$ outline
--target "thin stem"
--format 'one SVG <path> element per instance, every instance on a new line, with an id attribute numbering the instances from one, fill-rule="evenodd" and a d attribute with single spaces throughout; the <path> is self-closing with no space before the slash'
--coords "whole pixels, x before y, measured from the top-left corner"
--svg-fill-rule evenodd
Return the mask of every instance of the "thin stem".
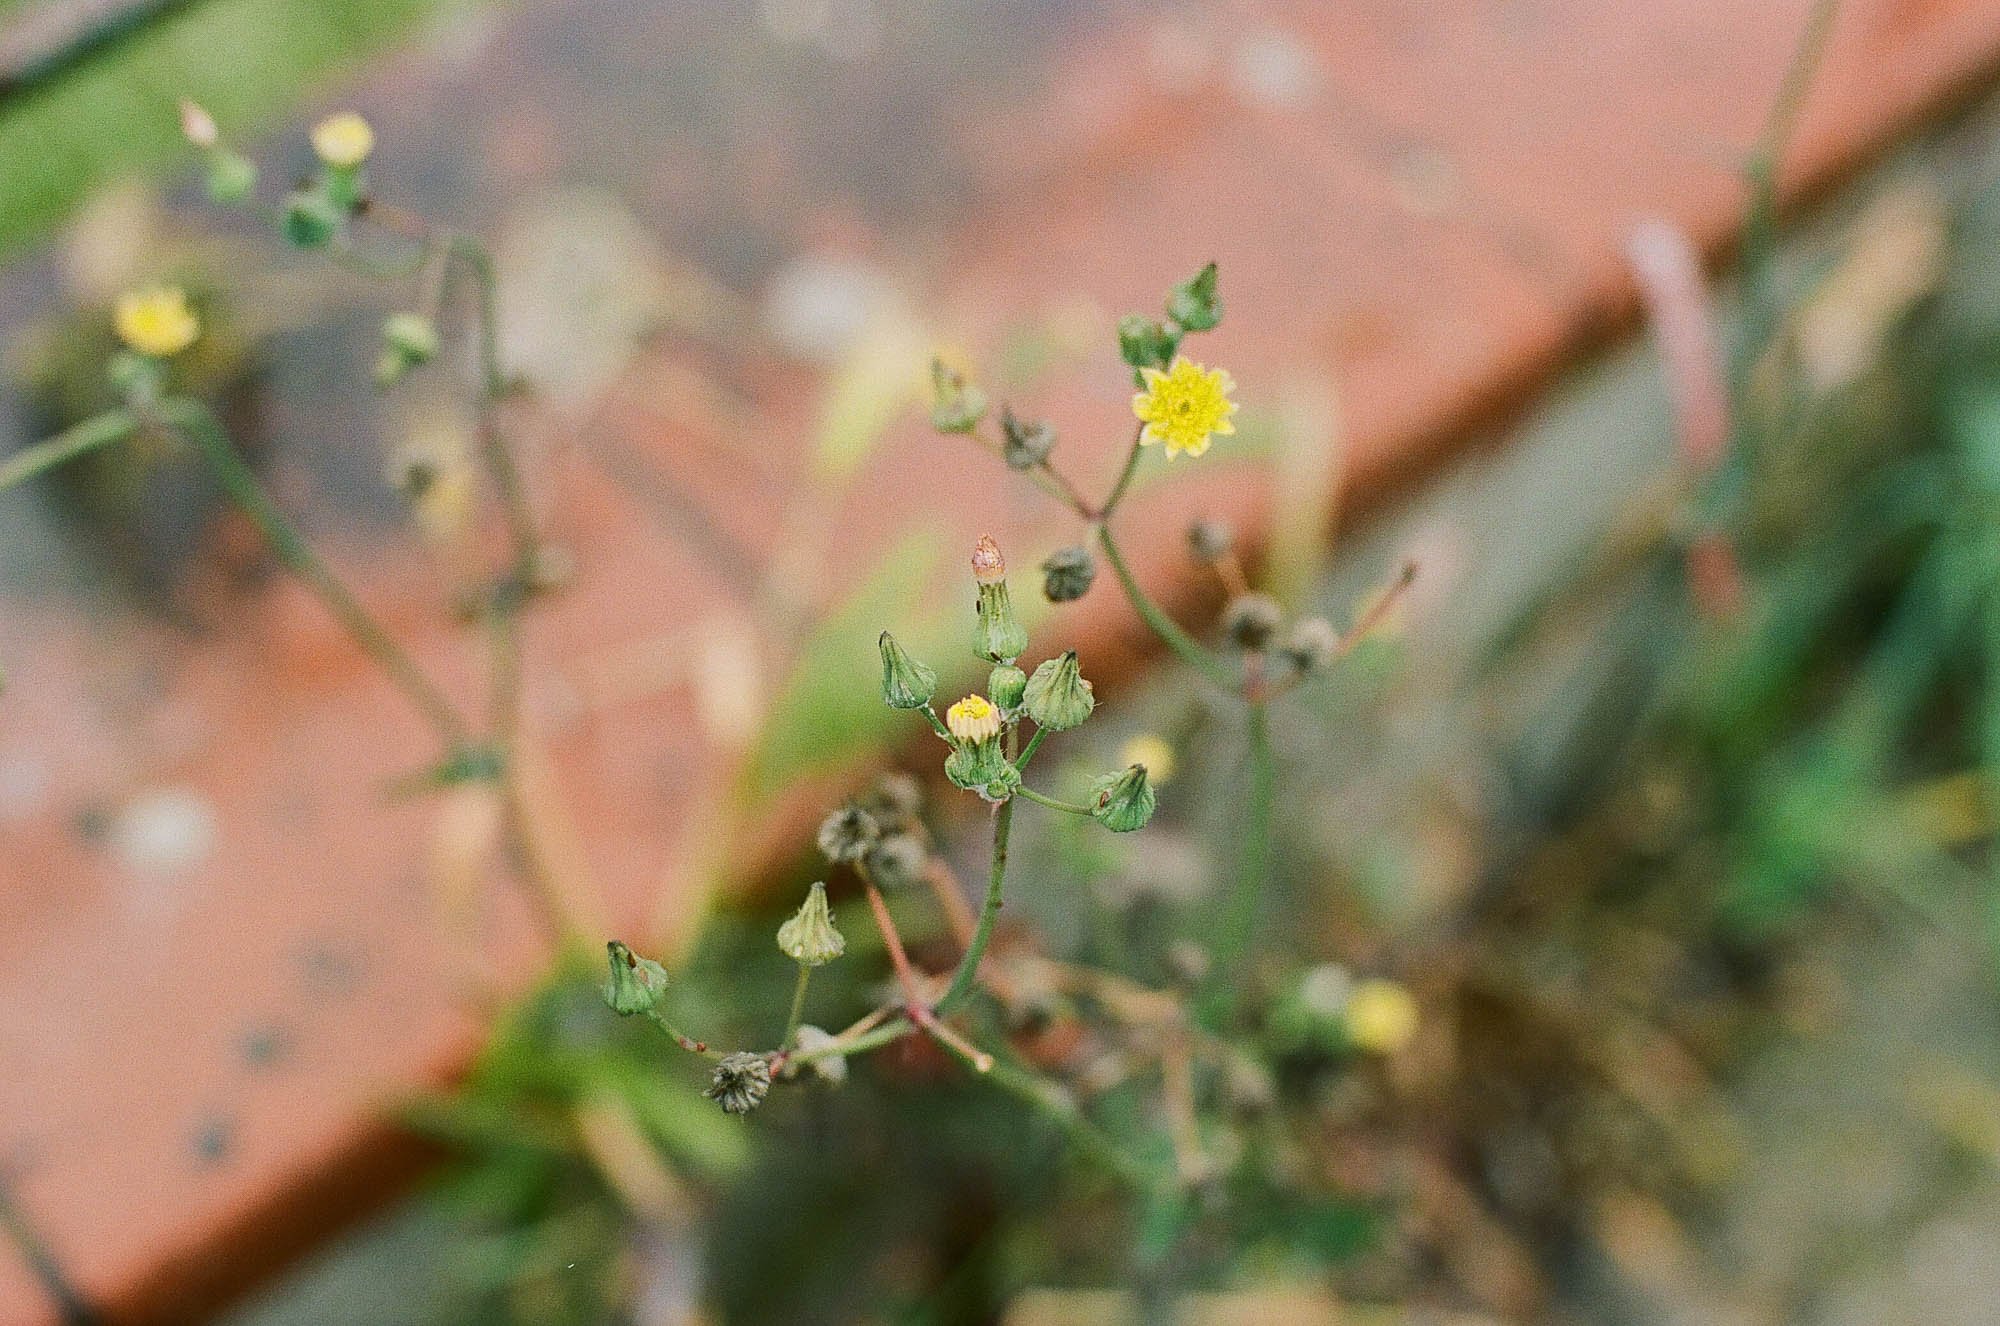
<path id="1" fill-rule="evenodd" d="M 0 463 L 0 491 L 4 491 L 40 474 L 96 449 L 130 438 L 138 430 L 139 420 L 127 410 L 112 410 L 85 420 L 50 438 L 25 448 Z"/>
<path id="2" fill-rule="evenodd" d="M 1229 1012 L 1235 1000 L 1239 970 L 1255 930 L 1261 900 L 1269 880 L 1272 855 L 1272 820 L 1275 780 L 1275 760 L 1270 738 L 1267 703 L 1254 701 L 1248 707 L 1248 788 L 1238 873 L 1213 953 L 1213 963 L 1202 1005 L 1204 1020 L 1212 1025 Z"/>
<path id="3" fill-rule="evenodd" d="M 921 711 L 928 720 L 935 733 L 949 744 L 957 745 L 948 728 L 930 705 L 926 704 L 922 707 Z"/>
<path id="4" fill-rule="evenodd" d="M 1070 802 L 1047 796 L 1023 785 L 1016 789 L 1017 794 L 1036 804 L 1055 810 L 1086 817 L 1093 815 L 1091 807 L 1078 803 Z"/>
<path id="5" fill-rule="evenodd" d="M 1231 670 L 1183 630 L 1156 604 L 1141 589 L 1122 555 L 1108 525 L 1097 526 L 1098 540 L 1129 602 L 1144 622 L 1180 658 L 1220 688 L 1233 692 L 1239 689 L 1238 679 Z"/>
<path id="6" fill-rule="evenodd" d="M 802 1020 L 806 996 L 813 968 L 810 964 L 800 963 L 798 969 L 798 974 L 784 1032 L 779 1044 L 781 1049 L 790 1048 L 795 1038 Z"/>
<path id="7" fill-rule="evenodd" d="M 212 414 L 200 401 L 174 397 L 158 403 L 159 416 L 196 447 L 232 501 L 251 519 L 281 562 L 313 591 L 345 630 L 424 715 L 447 746 L 456 749 L 469 744 L 470 727 L 449 700 L 396 641 L 372 617 L 272 501 L 250 467 L 241 458 Z"/>
<path id="8" fill-rule="evenodd" d="M 1017 771 L 1024 771 L 1047 735 L 1048 729 L 1038 727 L 1035 732 L 1014 762 Z"/>
<path id="9" fill-rule="evenodd" d="M 937 1012 L 948 1013 L 964 999 L 976 979 L 980 964 L 991 939 L 1003 901 L 1003 888 L 1014 803 L 1011 798 L 995 807 L 992 857 L 988 888 L 975 930 L 949 985 L 937 1005 Z"/>
<path id="10" fill-rule="evenodd" d="M 647 1011 L 647 1017 L 685 1051 L 716 1061 L 723 1057 L 722 1052 L 712 1048 L 705 1042 L 688 1036 L 656 1009 Z"/>
<path id="11" fill-rule="evenodd" d="M 1107 521 L 1122 503 L 1136 472 L 1143 450 L 1143 436 L 1145 424 L 1141 423 L 1136 429 L 1123 467 L 1109 495 L 1095 515 L 1100 522 Z"/>

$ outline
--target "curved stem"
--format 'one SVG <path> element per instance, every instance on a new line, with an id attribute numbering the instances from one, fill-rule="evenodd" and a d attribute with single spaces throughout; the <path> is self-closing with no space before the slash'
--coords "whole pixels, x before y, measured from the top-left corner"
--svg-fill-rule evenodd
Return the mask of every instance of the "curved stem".
<path id="1" fill-rule="evenodd" d="M 992 860 L 987 891 L 974 932 L 949 985 L 935 1007 L 940 1014 L 949 1012 L 967 995 L 976 978 L 980 964 L 991 939 L 1003 901 L 1003 886 L 1014 803 L 1011 798 L 995 808 Z"/>
<path id="2" fill-rule="evenodd" d="M 1124 498 L 1136 472 L 1143 450 L 1143 439 L 1144 423 L 1135 429 L 1132 443 L 1127 455 L 1125 463 L 1109 495 L 1096 514 L 1100 522 L 1107 521 L 1116 510 Z"/>
<path id="3" fill-rule="evenodd" d="M 423 714 L 447 746 L 456 749 L 470 744 L 471 729 L 452 703 L 396 641 L 372 617 L 273 502 L 206 406 L 190 398 L 173 398 L 158 403 L 160 417 L 199 451 L 230 499 L 251 519 L 281 562 L 313 591 L 345 630 Z"/>
<path id="4" fill-rule="evenodd" d="M 1249 776 L 1238 873 L 1213 953 L 1213 964 L 1202 1006 L 1203 1020 L 1212 1025 L 1229 1013 L 1234 1005 L 1241 965 L 1255 931 L 1260 903 L 1269 880 L 1272 855 L 1272 818 L 1275 781 L 1275 758 L 1269 735 L 1268 704 L 1255 700 L 1248 708 Z"/>
<path id="5" fill-rule="evenodd" d="M 1024 785 L 1016 788 L 1016 793 L 1030 801 L 1054 810 L 1087 817 L 1094 813 L 1089 806 L 1043 795 Z"/>
<path id="6" fill-rule="evenodd" d="M 1129 602 L 1144 622 L 1180 658 L 1220 688 L 1233 692 L 1239 689 L 1238 679 L 1233 672 L 1177 624 L 1155 603 L 1141 589 L 1122 555 L 1108 525 L 1097 526 L 1098 540 Z"/>
<path id="7" fill-rule="evenodd" d="M 784 1033 L 779 1043 L 781 1050 L 791 1046 L 801 1024 L 807 991 L 813 969 L 810 965 L 801 962 Z"/>
<path id="8" fill-rule="evenodd" d="M 89 452 L 131 437 L 138 430 L 139 420 L 127 410 L 112 410 L 85 420 L 52 437 L 23 449 L 0 463 L 0 491 L 4 491 Z"/>

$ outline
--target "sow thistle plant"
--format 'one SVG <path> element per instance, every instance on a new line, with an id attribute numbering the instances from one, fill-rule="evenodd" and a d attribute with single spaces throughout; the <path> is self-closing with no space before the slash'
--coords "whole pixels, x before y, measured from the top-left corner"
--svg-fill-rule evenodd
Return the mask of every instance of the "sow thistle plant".
<path id="1" fill-rule="evenodd" d="M 687 1035 L 667 1019 L 668 990 L 660 969 L 613 941 L 605 999 L 618 1014 L 650 1017 L 680 1046 L 714 1061 L 708 1096 L 733 1115 L 748 1113 L 806 1066 L 838 1079 L 855 1057 L 912 1036 L 926 1037 L 967 1067 L 1055 1119 L 1076 1144 L 1142 1191 L 1157 1192 L 1214 1175 L 1199 1121 L 1195 1063 L 1205 1065 L 1210 1091 L 1260 1072 L 1234 1040 L 1241 969 L 1270 869 L 1274 766 L 1269 723 L 1270 704 L 1331 665 L 1386 619 L 1411 576 L 1407 568 L 1343 634 L 1321 617 L 1288 621 L 1278 601 L 1252 590 L 1228 529 L 1216 521 L 1199 522 L 1189 533 L 1190 552 L 1230 589 L 1217 648 L 1202 644 L 1142 591 L 1113 529 L 1143 456 L 1155 448 L 1171 463 L 1196 460 L 1236 431 L 1232 375 L 1183 355 L 1183 341 L 1222 320 L 1217 271 L 1213 263 L 1171 292 L 1164 320 L 1132 316 L 1119 324 L 1119 348 L 1134 377 L 1134 434 L 1108 496 L 1095 503 L 1056 465 L 1057 428 L 1003 406 L 990 429 L 991 401 L 975 380 L 938 359 L 932 363 L 932 423 L 940 434 L 965 436 L 1042 489 L 1081 522 L 1083 539 L 1054 551 L 1040 566 L 1041 593 L 1055 604 L 1081 600 L 1095 585 L 1100 553 L 1138 616 L 1209 685 L 1237 699 L 1245 712 L 1250 754 L 1241 860 L 1196 1000 L 1141 987 L 1115 972 L 1075 967 L 1036 956 L 992 959 L 991 946 L 1006 896 L 1009 850 L 1017 805 L 1084 820 L 1117 835 L 1143 830 L 1158 808 L 1155 772 L 1169 773 L 1173 748 L 1155 737 L 1129 743 L 1130 763 L 1095 777 L 1077 801 L 1038 788 L 1032 763 L 1049 737 L 1081 728 L 1097 711 L 1097 697 L 1077 651 L 1065 650 L 1025 666 L 1030 637 L 1016 610 L 1005 557 L 995 539 L 982 536 L 969 559 L 976 594 L 970 652 L 988 670 L 983 689 L 942 703 L 937 670 L 886 630 L 877 638 L 882 701 L 921 718 L 944 747 L 941 770 L 949 785 L 987 804 L 992 829 L 986 890 L 976 915 L 958 921 L 959 957 L 949 974 L 933 976 L 913 963 L 884 893 L 919 882 L 929 885 L 947 918 L 966 908 L 958 882 L 922 831 L 911 789 L 876 791 L 829 813 L 816 836 L 821 855 L 857 881 L 893 973 L 895 994 L 837 1034 L 803 1022 L 812 971 L 845 952 L 821 880 L 777 934 L 778 947 L 798 965 L 790 1016 L 773 1049 L 725 1053 Z M 1035 1076 L 1010 1044 L 982 1048 L 956 1018 L 983 991 L 1017 1027 L 1032 996 L 1018 986 L 1050 982 L 1089 992 L 1108 1007 L 1147 1009 L 1130 1027 L 1134 1040 L 1169 1045 L 1164 1114 L 1175 1120 L 1174 1171 L 1165 1172 L 1086 1117 L 1071 1086 Z M 1378 980 L 1365 986 L 1349 1045 L 1392 1053 L 1414 1032 L 1415 1007 L 1401 987 Z"/>

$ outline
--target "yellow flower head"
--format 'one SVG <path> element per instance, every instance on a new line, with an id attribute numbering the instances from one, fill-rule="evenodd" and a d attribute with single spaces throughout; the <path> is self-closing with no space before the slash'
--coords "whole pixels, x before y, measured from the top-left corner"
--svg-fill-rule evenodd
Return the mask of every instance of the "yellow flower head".
<path id="1" fill-rule="evenodd" d="M 353 112 L 341 112 L 320 121 L 311 131 L 311 139 L 315 152 L 328 165 L 339 168 L 357 167 L 371 155 L 375 142 L 374 130 L 363 117 Z"/>
<path id="2" fill-rule="evenodd" d="M 177 286 L 160 285 L 128 292 L 117 299 L 114 314 L 114 324 L 118 337 L 133 350 L 152 357 L 168 357 L 184 349 L 196 339 L 200 330 L 199 320 L 188 304 L 185 292 Z"/>
<path id="3" fill-rule="evenodd" d="M 1166 783 L 1172 778 L 1176 765 L 1175 749 L 1164 739 L 1154 734 L 1142 734 L 1129 739 L 1121 748 L 1117 763 L 1126 766 L 1137 764 L 1145 767 L 1151 783 L 1157 786 Z"/>
<path id="4" fill-rule="evenodd" d="M 946 725 L 953 737 L 963 742 L 980 743 L 994 739 L 1000 734 L 1002 722 L 998 709 L 984 697 L 974 693 L 951 705 L 946 712 Z"/>
<path id="5" fill-rule="evenodd" d="M 1345 1010 L 1347 1036 L 1358 1049 L 1390 1056 L 1401 1050 L 1413 1039 L 1418 1027 L 1419 1011 L 1414 998 L 1403 985 L 1386 979 L 1371 979 L 1359 983 L 1349 996 Z"/>
<path id="6" fill-rule="evenodd" d="M 1146 388 L 1133 396 L 1134 415 L 1145 424 L 1140 437 L 1143 444 L 1164 444 L 1169 459 L 1182 454 L 1195 457 L 1205 452 L 1213 435 L 1231 436 L 1235 431 L 1231 417 L 1239 407 L 1229 397 L 1235 386 L 1227 370 L 1209 370 L 1185 358 L 1177 357 L 1166 372 L 1151 368 L 1140 370 Z"/>

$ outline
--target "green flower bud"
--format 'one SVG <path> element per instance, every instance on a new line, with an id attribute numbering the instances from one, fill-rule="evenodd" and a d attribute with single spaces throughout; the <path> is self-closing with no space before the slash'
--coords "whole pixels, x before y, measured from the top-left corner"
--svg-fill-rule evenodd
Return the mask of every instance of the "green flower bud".
<path id="1" fill-rule="evenodd" d="M 1093 783 L 1090 801 L 1093 819 L 1113 832 L 1131 832 L 1143 827 L 1151 818 L 1156 807 L 1157 797 L 1149 782 L 1146 767 L 1135 763 L 1123 772 L 1103 775 Z"/>
<path id="2" fill-rule="evenodd" d="M 1155 319 L 1132 313 L 1121 318 L 1117 329 L 1121 358 L 1135 370 L 1151 367 L 1164 370 L 1169 366 L 1178 347 L 1179 337 Z"/>
<path id="3" fill-rule="evenodd" d="M 958 788 L 985 794 L 990 785 L 1004 783 L 1010 773 L 1016 773 L 997 740 L 961 744 L 946 757 L 944 768 L 947 778 Z"/>
<path id="4" fill-rule="evenodd" d="M 1001 664 L 994 667 L 989 675 L 987 695 L 1001 710 L 1010 713 L 1018 708 L 1022 702 L 1028 678 L 1022 670 L 1010 664 Z"/>
<path id="5" fill-rule="evenodd" d="M 1025 694 L 1027 712 L 1039 727 L 1054 731 L 1064 731 L 1078 726 L 1089 718 L 1094 708 L 1093 685 L 1081 676 L 1077 653 L 1068 651 L 1058 657 L 1044 661 L 1028 681 Z"/>
<path id="6" fill-rule="evenodd" d="M 879 827 L 873 817 L 856 805 L 849 804 L 827 815 L 817 831 L 817 845 L 830 861 L 837 863 L 859 861 L 880 836 Z"/>
<path id="7" fill-rule="evenodd" d="M 910 655 L 886 630 L 878 639 L 883 671 L 882 690 L 885 703 L 894 708 L 909 710 L 919 709 L 929 705 L 936 688 L 936 673 Z"/>
<path id="8" fill-rule="evenodd" d="M 1223 616 L 1223 633 L 1230 642 L 1247 650 L 1260 650 L 1268 644 L 1282 622 L 1282 609 L 1276 600 L 1265 594 L 1253 592 L 1236 596 L 1226 605 Z"/>
<path id="9" fill-rule="evenodd" d="M 328 164 L 323 175 L 323 187 L 329 203 L 344 216 L 357 211 L 366 190 L 361 166 L 357 164 L 350 166 Z"/>
<path id="10" fill-rule="evenodd" d="M 342 222 L 342 214 L 321 190 L 297 190 L 287 197 L 281 225 L 285 238 L 295 246 L 304 249 L 320 248 L 328 244 L 339 230 Z"/>
<path id="11" fill-rule="evenodd" d="M 1222 320 L 1223 306 L 1217 293 L 1218 271 L 1215 262 L 1210 262 L 1195 277 L 1173 288 L 1166 305 L 1166 312 L 1173 321 L 1187 331 L 1202 332 L 1214 329 Z"/>
<path id="12" fill-rule="evenodd" d="M 613 940 L 607 944 L 609 975 L 602 992 L 605 1002 L 617 1013 L 624 1016 L 651 1012 L 664 996 L 668 981 L 667 973 L 658 962 L 638 956 L 626 944 Z"/>
<path id="13" fill-rule="evenodd" d="M 432 360 L 439 351 L 439 334 L 431 320 L 418 313 L 405 311 L 392 314 L 382 324 L 382 338 L 386 348 L 410 366 L 422 365 Z"/>
<path id="14" fill-rule="evenodd" d="M 208 153 L 205 176 L 206 191 L 212 202 L 225 205 L 243 201 L 253 193 L 258 177 L 258 170 L 254 163 L 239 153 L 218 147 Z"/>
<path id="15" fill-rule="evenodd" d="M 1227 522 L 1214 519 L 1201 519 L 1190 525 L 1187 534 L 1189 549 L 1195 560 L 1204 565 L 1217 565 L 1231 554 L 1234 544 L 1234 531 Z"/>
<path id="16" fill-rule="evenodd" d="M 1073 601 L 1082 597 L 1092 585 L 1096 572 L 1096 561 L 1088 548 L 1080 544 L 1057 549 L 1042 563 L 1044 595 L 1049 601 L 1059 603 Z"/>
<path id="17" fill-rule="evenodd" d="M 978 386 L 947 366 L 942 359 L 934 358 L 931 371 L 933 391 L 932 424 L 937 431 L 948 434 L 973 432 L 987 411 L 987 399 Z"/>
<path id="18" fill-rule="evenodd" d="M 885 835 L 870 848 L 864 859 L 864 865 L 870 877 L 885 890 L 912 886 L 922 882 L 929 862 L 929 851 L 922 839 L 913 833 L 899 832 Z"/>
<path id="19" fill-rule="evenodd" d="M 777 947 L 796 963 L 809 967 L 822 966 L 843 954 L 846 942 L 834 924 L 822 881 L 811 884 L 808 896 L 797 912 L 781 925 L 777 933 Z"/>
<path id="20" fill-rule="evenodd" d="M 724 1057 L 715 1067 L 710 1086 L 703 1091 L 704 1096 L 718 1103 L 724 1111 L 732 1115 L 745 1115 L 759 1107 L 768 1093 L 771 1083 L 770 1062 L 762 1055 L 746 1052 L 737 1052 Z"/>
<path id="21" fill-rule="evenodd" d="M 993 662 L 1011 662 L 1027 649 L 1029 641 L 1026 629 L 1013 614 L 1009 589 L 1004 580 L 993 584 L 980 586 L 973 649 L 978 656 Z"/>
<path id="22" fill-rule="evenodd" d="M 1057 436 L 1052 425 L 1045 421 L 1022 421 L 1008 408 L 1002 407 L 1002 458 L 1009 467 L 1016 470 L 1029 470 L 1046 460 L 1056 446 Z"/>

